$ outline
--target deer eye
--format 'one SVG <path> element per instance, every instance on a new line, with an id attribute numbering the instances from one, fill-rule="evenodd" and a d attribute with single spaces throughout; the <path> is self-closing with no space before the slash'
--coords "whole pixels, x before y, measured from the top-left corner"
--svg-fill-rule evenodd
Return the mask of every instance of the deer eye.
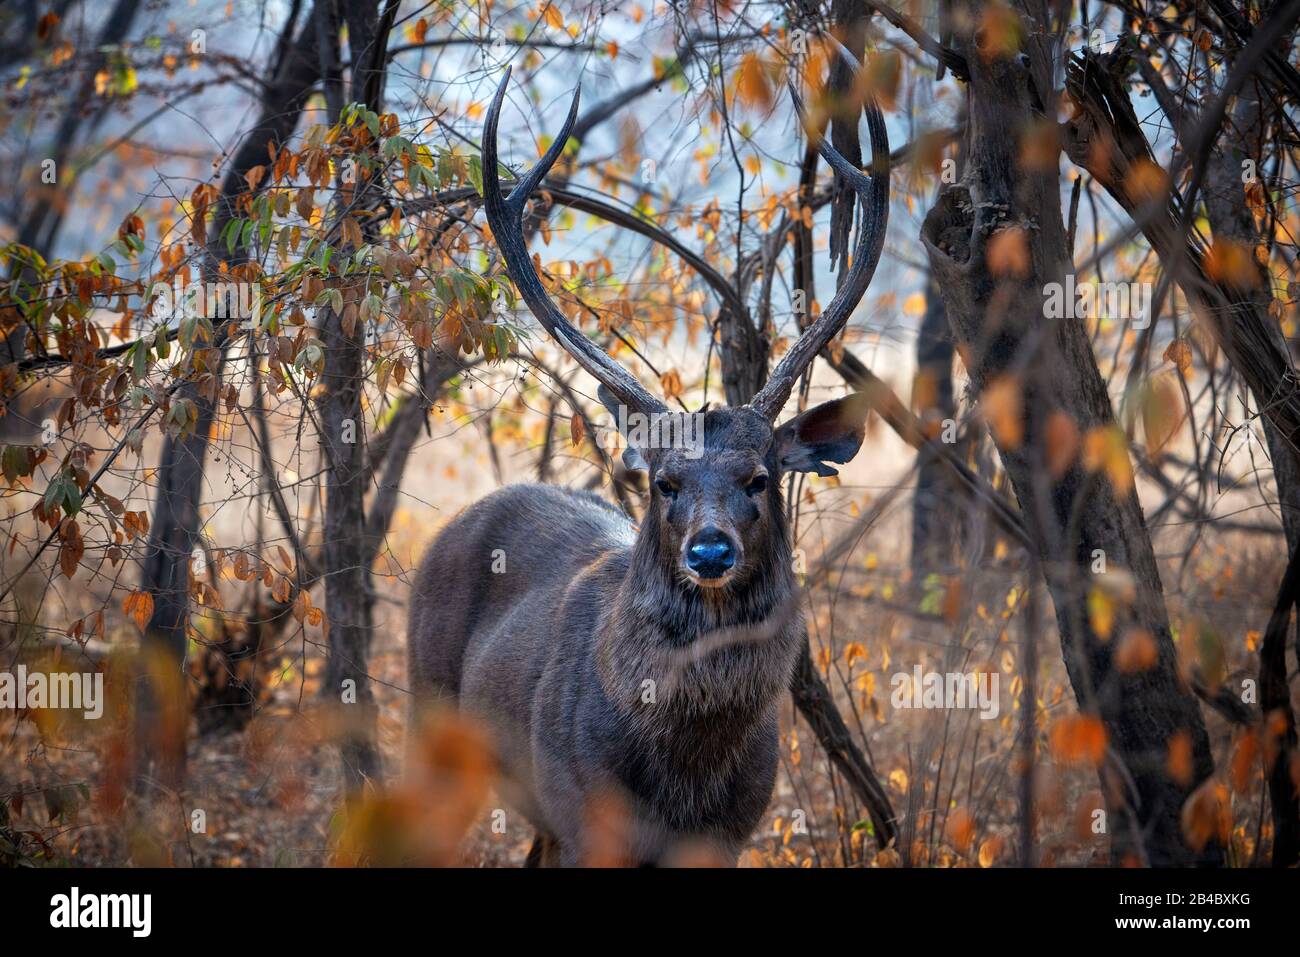
<path id="1" fill-rule="evenodd" d="M 677 497 L 678 491 L 671 483 L 664 479 L 657 479 L 656 485 L 661 494 L 671 501 L 675 501 Z"/>
<path id="2" fill-rule="evenodd" d="M 757 474 L 746 485 L 744 491 L 749 495 L 755 495 L 763 493 L 767 488 L 768 478 L 766 474 Z"/>

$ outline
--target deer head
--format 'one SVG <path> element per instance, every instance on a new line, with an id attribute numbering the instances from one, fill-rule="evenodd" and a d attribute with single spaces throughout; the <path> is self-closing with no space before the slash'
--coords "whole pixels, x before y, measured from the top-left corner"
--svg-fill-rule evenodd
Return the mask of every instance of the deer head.
<path id="1" fill-rule="evenodd" d="M 504 197 L 499 186 L 497 128 L 510 74 L 508 67 L 487 114 L 483 138 L 484 207 L 508 273 L 541 326 L 599 383 L 598 397 L 620 424 L 636 417 L 653 425 L 624 454 L 625 465 L 649 472 L 651 500 L 640 534 L 656 539 L 659 554 L 674 561 L 674 573 L 682 580 L 706 590 L 742 585 L 776 552 L 789 552 L 779 480 L 787 472 L 810 472 L 825 476 L 838 474 L 832 464 L 849 462 L 861 446 L 869 407 L 864 395 L 854 395 L 817 406 L 776 427 L 775 422 L 796 384 L 812 362 L 842 330 L 869 285 L 883 249 L 889 198 L 889 151 L 883 116 L 874 101 L 865 106 L 872 151 L 872 175 L 860 171 L 819 135 L 819 152 L 856 193 L 863 213 L 848 274 L 830 304 L 805 330 L 776 366 L 767 383 L 746 406 L 695 413 L 672 413 L 609 355 L 569 322 L 544 289 L 526 248 L 523 225 L 525 206 L 565 147 L 577 116 L 580 95 L 576 91 L 563 128 L 543 157 Z M 807 127 L 800 98 L 791 86 L 790 93 L 800 117 Z"/>

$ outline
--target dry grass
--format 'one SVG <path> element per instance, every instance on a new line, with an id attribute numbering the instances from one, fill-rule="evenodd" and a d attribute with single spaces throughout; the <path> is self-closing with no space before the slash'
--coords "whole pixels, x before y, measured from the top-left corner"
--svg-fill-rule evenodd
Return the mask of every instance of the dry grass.
<path id="1" fill-rule="evenodd" d="M 412 466 L 409 486 L 421 491 L 398 517 L 380 573 L 372 673 L 377 678 L 381 743 L 393 785 L 344 816 L 333 719 L 316 706 L 323 663 L 316 630 L 290 628 L 281 647 L 261 659 L 269 679 L 257 717 L 243 734 L 190 738 L 188 792 L 160 795 L 148 806 L 118 800 L 123 769 L 120 724 L 54 723 L 49 716 L 4 717 L 0 759 L 0 795 L 10 795 L 11 829 L 41 836 L 52 860 L 81 865 L 305 866 L 400 858 L 402 841 L 433 826 L 443 831 L 436 846 L 416 840 L 422 860 L 475 866 L 521 865 L 533 832 L 496 797 L 484 766 L 472 759 L 474 733 L 451 723 L 434 732 L 436 780 L 406 789 L 398 785 L 408 704 L 405 688 L 405 573 L 435 529 L 468 496 L 463 490 L 439 502 L 442 478 L 450 488 L 470 470 L 424 456 Z M 966 571 L 916 583 L 906 571 L 910 500 L 901 495 L 829 580 L 812 593 L 809 620 L 815 655 L 860 745 L 869 753 L 903 822 L 901 845 L 880 853 L 858 806 L 790 705 L 783 710 L 781 767 L 771 805 L 740 863 L 761 866 L 997 866 L 1017 861 L 1017 731 L 1024 578 L 1011 556 L 993 547 Z M 1284 561 L 1276 537 L 1211 534 L 1192 544 L 1190 526 L 1163 530 L 1157 541 L 1170 611 L 1183 655 L 1197 654 L 1187 636 L 1194 626 L 1220 635 L 1229 676 L 1256 674 L 1255 632 L 1263 629 Z M 1096 775 L 1086 761 L 1072 766 L 1053 746 L 1053 724 L 1076 711 L 1050 620 L 1040 636 L 1039 751 L 1035 772 L 1037 855 L 1041 865 L 1105 864 L 1108 836 L 1093 833 L 1093 811 L 1102 805 Z M 1269 834 L 1260 767 L 1238 758 L 1232 729 L 1207 712 L 1219 778 L 1230 788 L 1233 861 L 1242 865 L 1266 859 Z M 891 677 L 919 665 L 928 671 L 995 671 L 1001 680 L 1000 713 L 987 721 L 971 710 L 896 710 L 890 706 Z M 898 476 L 869 467 L 848 473 L 845 488 L 819 486 L 815 506 L 821 521 L 802 525 L 800 543 L 813 559 Z M 44 600 L 47 622 L 106 606 L 110 646 L 130 646 L 136 633 L 103 580 L 87 591 L 60 586 L 57 601 Z M 195 809 L 207 815 L 204 833 L 190 828 Z M 452 811 L 429 818 L 433 804 Z"/>

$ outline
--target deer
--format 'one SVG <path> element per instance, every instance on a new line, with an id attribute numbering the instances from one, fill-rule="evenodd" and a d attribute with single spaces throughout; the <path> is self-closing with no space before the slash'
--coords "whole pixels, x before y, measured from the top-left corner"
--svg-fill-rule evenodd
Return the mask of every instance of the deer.
<path id="1" fill-rule="evenodd" d="M 483 207 L 506 272 L 540 326 L 598 383 L 597 398 L 618 421 L 655 421 L 661 441 L 628 442 L 622 462 L 646 474 L 649 497 L 638 527 L 616 506 L 589 492 L 536 484 L 507 485 L 470 505 L 435 536 L 413 578 L 409 614 L 408 678 L 418 707 L 451 706 L 487 725 L 500 763 L 503 796 L 536 830 L 525 866 L 577 866 L 591 853 L 592 808 L 614 799 L 621 810 L 622 864 L 661 866 L 695 850 L 711 862 L 732 866 L 770 803 L 778 762 L 780 701 L 790 684 L 804 632 L 781 480 L 793 472 L 835 475 L 862 447 L 869 407 L 861 393 L 830 401 L 774 424 L 799 380 L 844 327 L 869 285 L 883 250 L 889 202 L 889 147 L 883 117 L 874 102 L 864 104 L 873 157 L 868 175 L 819 137 L 819 153 L 855 193 L 861 217 L 847 275 L 829 306 L 809 322 L 747 405 L 674 413 L 606 351 L 571 324 L 547 292 L 527 251 L 523 224 L 526 205 L 560 155 L 576 120 L 581 92 L 576 90 L 564 126 L 542 158 L 502 195 L 496 131 L 511 72 L 507 69 L 486 116 L 482 140 Z M 683 415 L 702 416 L 702 443 L 679 443 Z M 796 113 L 808 129 L 801 100 L 791 84 Z"/>

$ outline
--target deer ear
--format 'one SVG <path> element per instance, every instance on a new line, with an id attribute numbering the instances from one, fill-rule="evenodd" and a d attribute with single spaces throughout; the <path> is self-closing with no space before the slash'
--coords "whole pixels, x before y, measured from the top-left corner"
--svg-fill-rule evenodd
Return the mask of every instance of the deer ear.
<path id="1" fill-rule="evenodd" d="M 626 407 L 603 385 L 599 385 L 597 392 L 598 399 L 615 421 L 615 428 L 619 428 L 626 418 Z M 648 471 L 648 466 L 639 450 L 629 443 L 625 448 L 622 454 L 622 460 L 625 467 L 630 471 Z"/>
<path id="2" fill-rule="evenodd" d="M 622 454 L 622 460 L 624 465 L 628 470 L 633 472 L 642 471 L 648 471 L 648 465 L 640 453 L 634 446 L 627 445 Z"/>
<path id="3" fill-rule="evenodd" d="M 847 463 L 856 455 L 864 439 L 866 422 L 870 409 L 866 396 L 859 392 L 844 398 L 825 403 L 808 410 L 779 427 L 775 432 L 774 445 L 783 471 L 812 472 L 821 476 L 835 476 L 839 472 L 826 462 Z"/>

